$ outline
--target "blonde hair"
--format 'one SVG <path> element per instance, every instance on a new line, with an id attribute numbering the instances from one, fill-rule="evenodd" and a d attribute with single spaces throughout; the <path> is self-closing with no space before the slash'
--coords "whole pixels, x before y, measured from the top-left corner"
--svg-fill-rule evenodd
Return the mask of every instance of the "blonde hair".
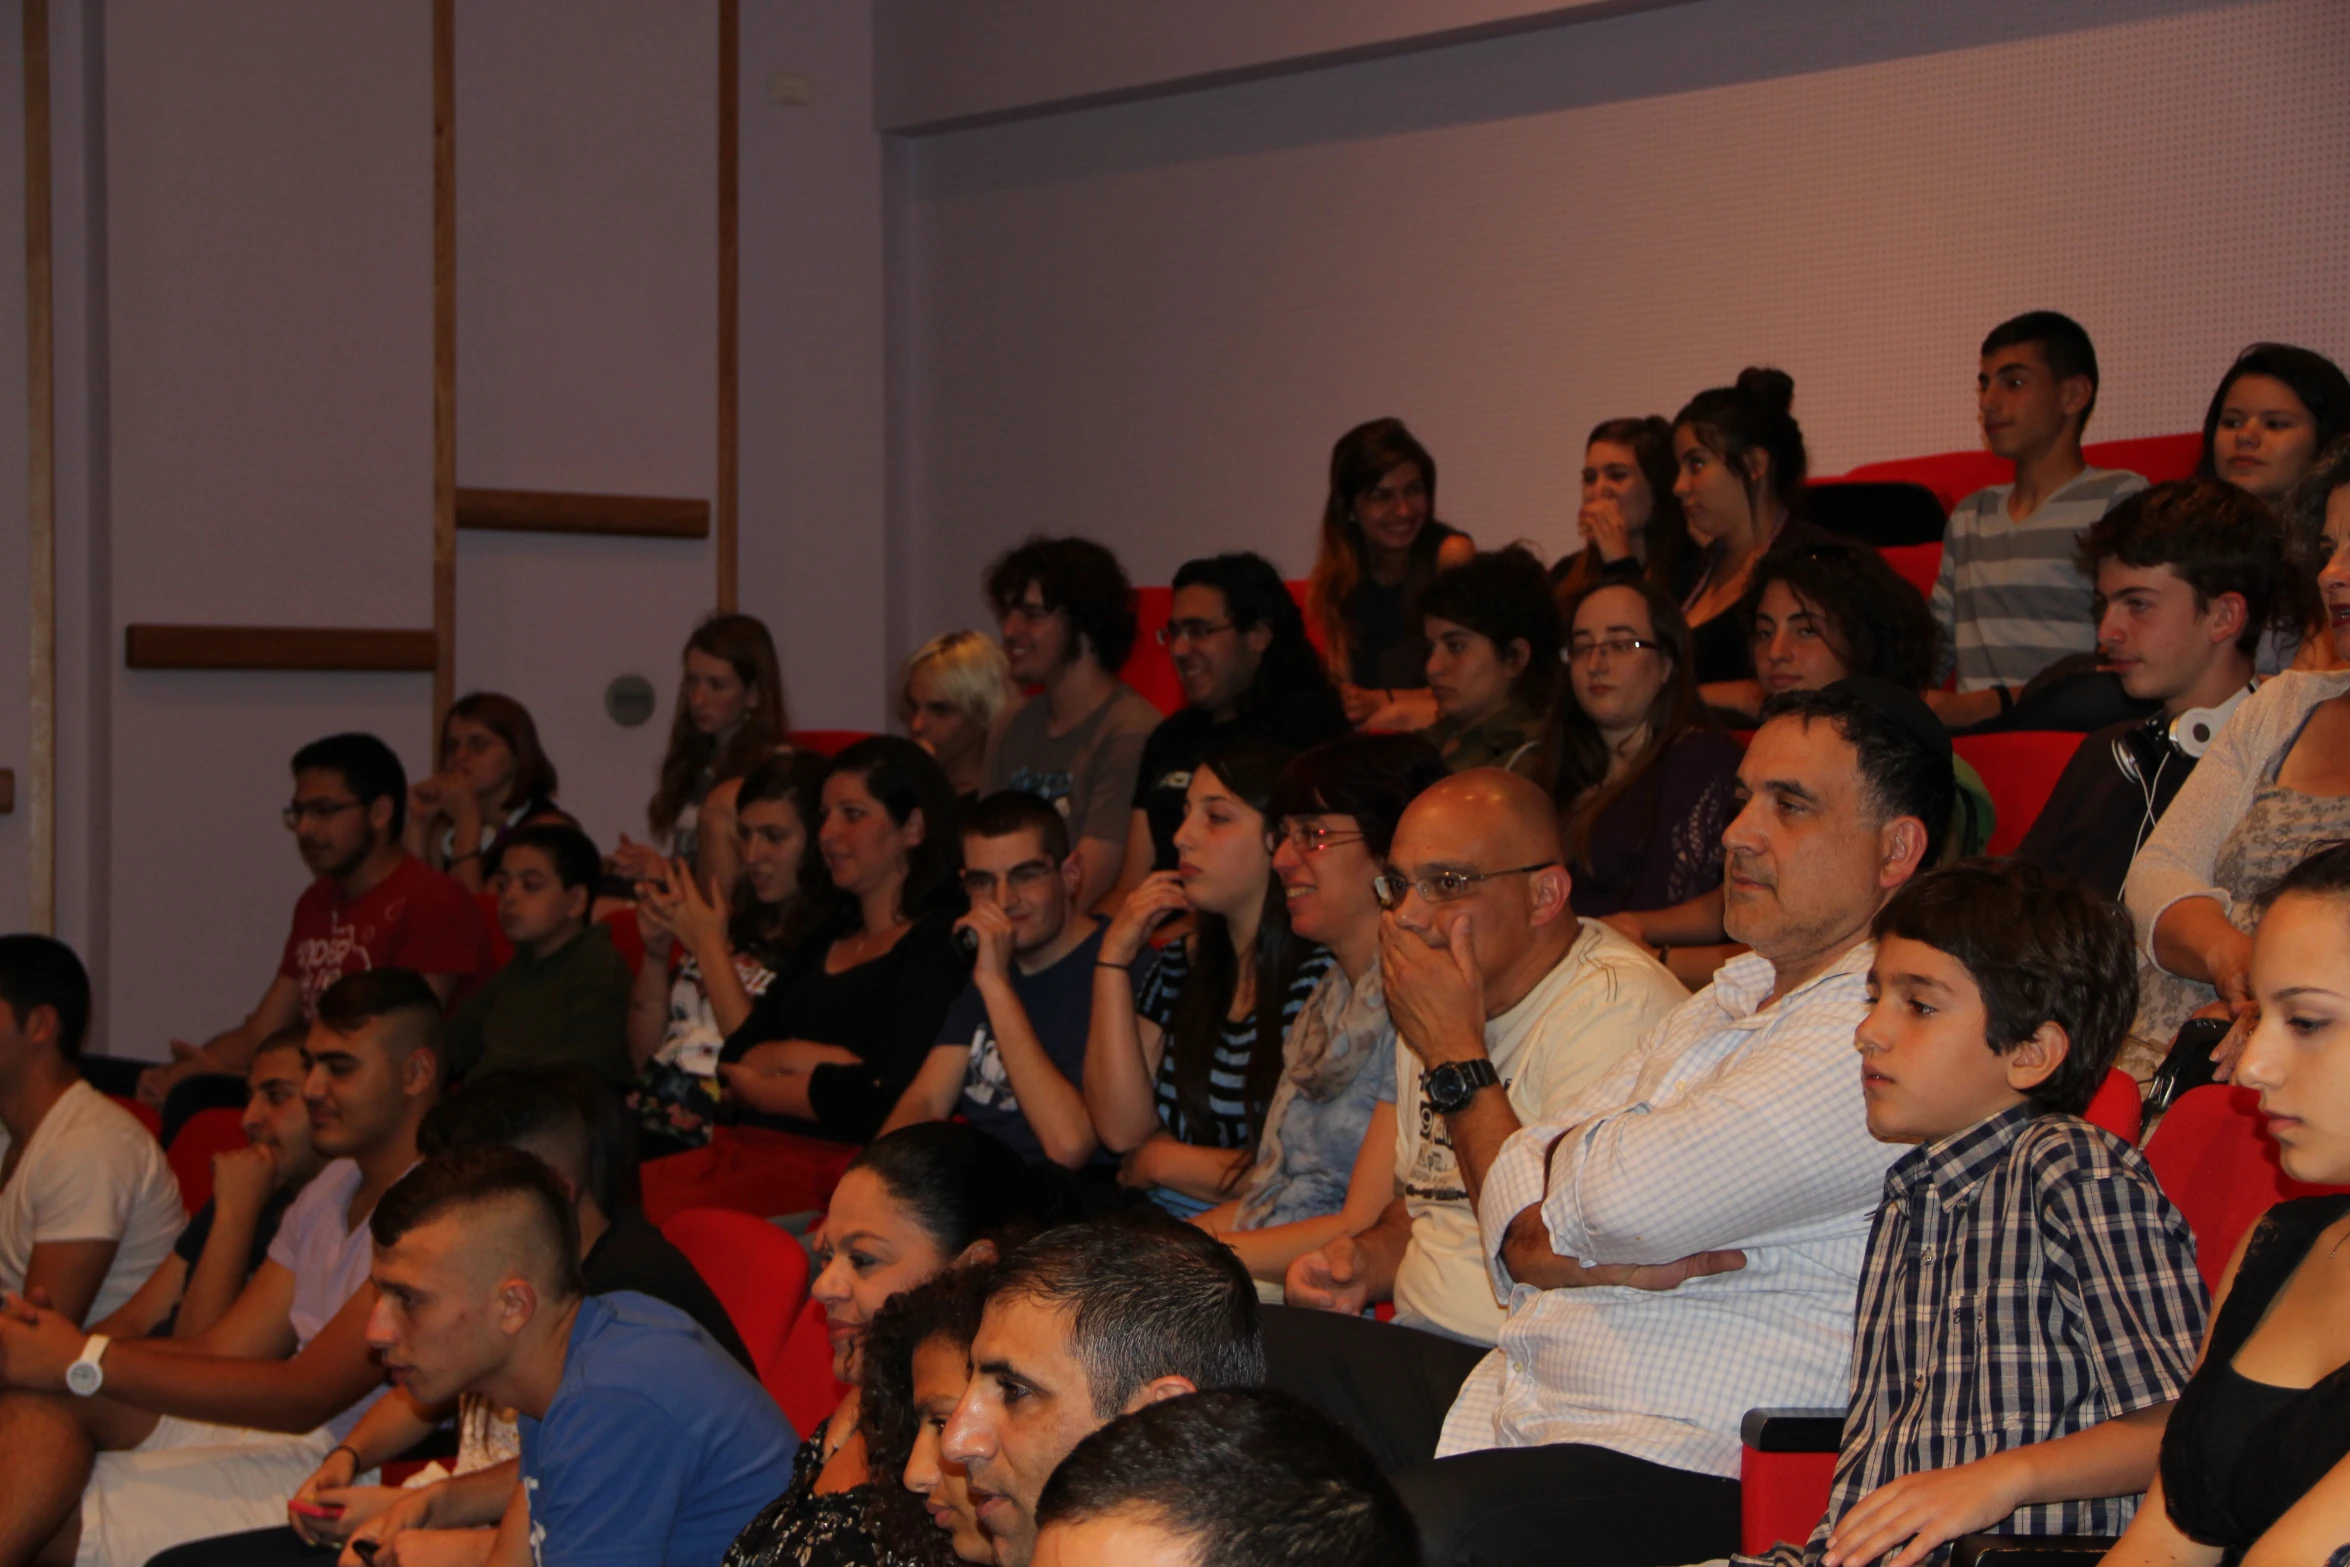
<path id="1" fill-rule="evenodd" d="M 946 700 L 983 729 L 990 728 L 998 715 L 1016 695 L 1005 654 L 991 638 L 972 630 L 956 630 L 936 636 L 904 660 L 897 689 L 901 711 L 911 706 L 911 682 L 918 672 L 928 671 L 938 683 Z"/>

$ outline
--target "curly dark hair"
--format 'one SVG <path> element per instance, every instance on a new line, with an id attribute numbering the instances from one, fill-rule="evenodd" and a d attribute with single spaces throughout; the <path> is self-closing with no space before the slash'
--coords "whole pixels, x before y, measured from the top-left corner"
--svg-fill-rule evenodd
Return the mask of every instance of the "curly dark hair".
<path id="1" fill-rule="evenodd" d="M 2193 589 L 2198 614 L 2216 597 L 2233 591 L 2244 600 L 2246 620 L 2236 644 L 2239 653 L 2252 654 L 2269 628 L 2292 634 L 2323 616 L 2313 590 L 2305 595 L 2290 566 L 2283 531 L 2269 506 L 2251 493 L 2216 479 L 2192 478 L 2159 483 L 2128 497 L 2079 534 L 2075 550 L 2075 566 L 2093 582 L 2100 564 L 2108 558 L 2137 569 L 2164 565 Z"/>
<path id="2" fill-rule="evenodd" d="M 1758 528 L 1764 525 L 1758 491 L 1765 486 L 1792 515 L 1803 515 L 1809 460 L 1803 434 L 1791 411 L 1796 384 L 1786 372 L 1770 367 L 1749 367 L 1741 371 L 1733 385 L 1698 392 L 1674 417 L 1674 430 L 1688 428 L 1697 441 L 1735 473 L 1748 490 Z M 1767 473 L 1759 481 L 1748 476 L 1747 459 L 1757 451 L 1768 459 Z"/>
<path id="3" fill-rule="evenodd" d="M 1529 650 L 1526 665 L 1512 681 L 1511 695 L 1540 712 L 1555 698 L 1560 678 L 1563 635 L 1559 605 L 1542 561 L 1525 547 L 1514 544 L 1498 550 L 1477 552 L 1471 559 L 1437 574 L 1421 601 L 1421 615 L 1450 621 L 1491 640 L 1497 653 L 1505 656 L 1512 642 L 1523 640 Z"/>
<path id="4" fill-rule="evenodd" d="M 883 1559 L 940 1567 L 957 1563 L 949 1538 L 929 1517 L 923 1503 L 901 1483 L 923 1415 L 914 1396 L 913 1356 L 925 1344 L 941 1340 L 966 1353 L 977 1332 L 995 1263 L 976 1260 L 950 1268 L 921 1285 L 891 1297 L 876 1313 L 867 1331 L 858 1423 L 867 1448 L 866 1522 L 883 1550 Z"/>
<path id="5" fill-rule="evenodd" d="M 1036 535 L 1000 557 L 989 567 L 985 580 L 986 597 L 1000 618 L 1019 602 L 1033 583 L 1047 611 L 1066 614 L 1070 625 L 1105 670 L 1114 674 L 1124 666 L 1138 634 L 1135 597 L 1130 578 L 1114 553 L 1099 543 L 1079 537 L 1050 538 Z"/>
<path id="6" fill-rule="evenodd" d="M 1745 624 L 1753 626 L 1764 590 L 1773 582 L 1783 582 L 1805 610 L 1825 621 L 1824 634 L 1849 675 L 1877 677 L 1912 690 L 1923 690 L 1931 683 L 1940 631 L 1918 589 L 1892 569 L 1876 550 L 1860 543 L 1829 542 L 1767 551 L 1755 567 L 1738 613 Z"/>

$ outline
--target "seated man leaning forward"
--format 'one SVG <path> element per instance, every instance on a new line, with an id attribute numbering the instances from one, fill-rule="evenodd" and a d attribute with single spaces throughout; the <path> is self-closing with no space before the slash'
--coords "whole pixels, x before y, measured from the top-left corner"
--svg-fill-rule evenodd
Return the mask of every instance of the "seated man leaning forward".
<path id="1" fill-rule="evenodd" d="M 390 1376 L 421 1404 L 436 1404 L 470 1391 L 519 1414 L 520 1472 L 488 1559 L 492 1566 L 675 1567 L 716 1562 L 745 1523 L 788 1483 L 796 1438 L 767 1392 L 680 1309 L 632 1291 L 586 1295 L 575 1208 L 562 1180 L 541 1159 L 519 1148 L 489 1145 L 440 1154 L 388 1191 L 371 1221 L 377 1302 L 366 1333 Z"/>
<path id="2" fill-rule="evenodd" d="M 996 1567 L 1029 1567 L 1036 1546 L 1038 1501 L 1048 1478 L 1077 1444 L 1121 1414 L 1206 1389 L 1257 1386 L 1263 1379 L 1263 1352 L 1255 1284 L 1235 1255 L 1201 1230 L 1156 1213 L 1140 1212 L 1049 1230 L 1015 1252 L 994 1272 L 969 1356 L 971 1376 L 941 1435 L 943 1460 L 964 1469 L 978 1525 L 992 1543 Z"/>
<path id="3" fill-rule="evenodd" d="M 1872 1138 L 1853 1082 L 1852 1035 L 1866 1013 L 1871 921 L 1888 896 L 1934 857 L 1950 818 L 1954 784 L 1948 738 L 1918 697 L 1882 681 L 1851 680 L 1774 700 L 1739 769 L 1741 809 L 1725 833 L 1727 930 L 1754 951 L 1732 962 L 1572 1105 L 1515 1135 L 1491 1166 L 1478 1206 L 1484 1248 L 1511 1309 L 1497 1349 L 1467 1374 L 1427 1463 L 1397 1478 L 1424 1531 L 1430 1562 L 1547 1560 L 1569 1538 L 1579 1563 L 1643 1567 L 1723 1555 L 1739 1541 L 1739 1423 L 1749 1407 L 1834 1404 L 1847 1388 L 1854 1293 L 1892 1148 Z"/>
<path id="4" fill-rule="evenodd" d="M 0 1491 L 0 1564 L 34 1560 L 137 1567 L 170 1546 L 283 1521 L 285 1499 L 354 1426 L 383 1385 L 365 1338 L 370 1289 L 367 1221 L 379 1198 L 416 1160 L 416 1130 L 439 1088 L 442 1017 L 439 1000 L 423 975 L 385 967 L 348 975 L 323 993 L 305 1047 L 305 1094 L 315 1151 L 331 1160 L 288 1207 L 261 1267 L 218 1320 L 193 1338 L 168 1342 L 87 1335 L 61 1314 L 8 1298 L 0 1315 L 0 1448 L 7 1469 Z"/>
<path id="5" fill-rule="evenodd" d="M 1599 922 L 1574 916 L 1554 805 L 1540 788 L 1520 776 L 1492 768 L 1463 771 L 1424 790 L 1400 816 L 1378 890 L 1383 906 L 1380 967 L 1389 1013 L 1398 1030 L 1396 1195 L 1376 1225 L 1299 1257 L 1285 1276 L 1286 1305 L 1266 1312 L 1269 1380 L 1349 1424 L 1389 1470 L 1427 1461 L 1459 1380 L 1494 1341 L 1507 1315 L 1488 1274 L 1473 1202 L 1494 1156 L 1520 1124 L 1551 1120 L 1686 998 L 1681 986 L 1646 950 Z M 1368 1302 L 1395 1301 L 1394 1325 L 1359 1316 Z"/>

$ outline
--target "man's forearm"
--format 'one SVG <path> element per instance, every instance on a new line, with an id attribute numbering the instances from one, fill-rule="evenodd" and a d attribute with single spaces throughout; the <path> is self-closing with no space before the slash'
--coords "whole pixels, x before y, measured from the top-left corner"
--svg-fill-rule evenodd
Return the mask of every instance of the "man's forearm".
<path id="1" fill-rule="evenodd" d="M 184 1341 L 206 1331 L 231 1309 L 247 1278 L 247 1265 L 258 1228 L 259 1213 L 219 1205 L 216 1197 L 213 1227 L 197 1260 L 190 1270 L 170 1337 Z"/>
<path id="2" fill-rule="evenodd" d="M 447 1529 L 496 1526 L 504 1516 L 516 1492 L 519 1469 L 518 1460 L 508 1459 L 492 1466 L 436 1483 L 430 1506 L 430 1527 Z"/>
<path id="3" fill-rule="evenodd" d="M 2010 1450 L 2026 1476 L 2022 1505 L 2136 1494 L 2145 1490 L 2156 1472 L 2163 1432 L 2174 1404 L 2166 1402 L 2111 1419 L 2071 1435 Z"/>
<path id="4" fill-rule="evenodd" d="M 1021 1110 L 1048 1159 L 1066 1169 L 1080 1167 L 1094 1154 L 1098 1140 L 1080 1092 L 1059 1070 L 1046 1051 L 1008 978 L 991 974 L 979 977 L 978 983 L 1008 1081 Z"/>
<path id="5" fill-rule="evenodd" d="M 1486 1175 L 1508 1139 L 1522 1126 L 1503 1089 L 1498 1085 L 1478 1091 L 1463 1109 L 1445 1118 L 1457 1162 L 1472 1209 L 1477 1205 Z"/>
<path id="6" fill-rule="evenodd" d="M 1371 1301 L 1391 1300 L 1400 1264 L 1409 1247 L 1411 1232 L 1411 1218 L 1405 1201 L 1399 1196 L 1382 1213 L 1377 1223 L 1353 1238 L 1363 1265 L 1362 1275 Z"/>
<path id="7" fill-rule="evenodd" d="M 336 1379 L 298 1360 L 278 1361 L 174 1352 L 161 1346 L 137 1342 L 111 1345 L 102 1364 L 106 1392 L 126 1403 L 154 1412 L 217 1424 L 296 1434 L 310 1431 L 362 1397 L 372 1382 L 354 1373 Z"/>

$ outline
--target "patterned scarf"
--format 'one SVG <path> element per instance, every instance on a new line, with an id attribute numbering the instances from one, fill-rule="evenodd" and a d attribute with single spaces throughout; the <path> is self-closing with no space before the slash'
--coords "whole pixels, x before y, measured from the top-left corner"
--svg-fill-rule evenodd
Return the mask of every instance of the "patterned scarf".
<path id="1" fill-rule="evenodd" d="M 1244 1229 L 1260 1227 L 1271 1212 L 1286 1178 L 1282 1131 L 1288 1111 L 1300 1096 L 1314 1103 L 1328 1103 L 1348 1087 L 1394 1029 L 1386 1014 L 1379 967 L 1371 964 L 1358 987 L 1350 984 L 1341 966 L 1334 962 L 1302 1007 L 1285 1042 L 1286 1063 L 1282 1079 L 1267 1109 L 1257 1157 L 1239 1196 L 1238 1223 Z"/>

